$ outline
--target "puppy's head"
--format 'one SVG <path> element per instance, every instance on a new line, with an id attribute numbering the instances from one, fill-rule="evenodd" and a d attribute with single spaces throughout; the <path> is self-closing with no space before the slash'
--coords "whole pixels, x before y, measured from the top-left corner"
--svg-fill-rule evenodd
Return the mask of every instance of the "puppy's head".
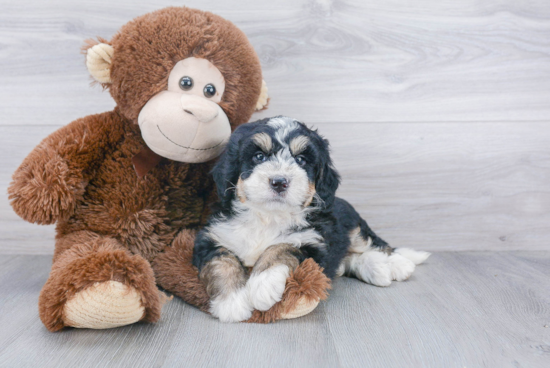
<path id="1" fill-rule="evenodd" d="M 223 154 L 212 171 L 222 205 L 228 206 L 235 198 L 250 206 L 270 210 L 303 208 L 312 205 L 331 206 L 339 183 L 339 175 L 334 169 L 330 158 L 328 141 L 324 139 L 317 133 L 294 119 L 280 116 L 266 119 L 240 126 L 233 134 Z"/>

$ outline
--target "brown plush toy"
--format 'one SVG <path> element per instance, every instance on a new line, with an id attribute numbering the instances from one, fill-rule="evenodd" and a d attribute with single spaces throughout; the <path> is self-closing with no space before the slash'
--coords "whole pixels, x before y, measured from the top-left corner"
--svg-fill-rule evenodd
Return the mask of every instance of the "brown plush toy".
<path id="1" fill-rule="evenodd" d="M 40 224 L 58 224 L 52 270 L 39 298 L 39 316 L 49 330 L 56 331 L 66 326 L 90 328 L 110 328 L 140 321 L 155 322 L 160 318 L 162 306 L 167 299 L 157 285 L 208 312 L 209 297 L 191 262 L 194 234 L 208 216 L 208 205 L 217 198 L 209 174 L 213 160 L 220 154 L 233 129 L 249 120 L 254 110 L 264 108 L 267 103 L 267 90 L 262 80 L 259 59 L 244 34 L 230 22 L 208 12 L 172 7 L 141 16 L 125 25 L 110 41 L 89 42 L 85 48 L 88 70 L 96 81 L 109 90 L 117 105 L 112 111 L 79 119 L 51 134 L 31 152 L 14 174 L 8 195 L 17 214 L 27 221 Z M 250 322 L 268 322 L 309 313 L 325 295 L 329 284 L 317 264 L 306 260 L 288 279 L 284 299 L 267 312 L 255 312 Z"/>

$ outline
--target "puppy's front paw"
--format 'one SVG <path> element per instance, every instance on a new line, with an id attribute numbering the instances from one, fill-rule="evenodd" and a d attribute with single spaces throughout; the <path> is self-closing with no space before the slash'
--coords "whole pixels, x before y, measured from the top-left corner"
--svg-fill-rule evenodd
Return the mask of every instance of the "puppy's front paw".
<path id="1" fill-rule="evenodd" d="M 248 289 L 245 287 L 226 295 L 217 297 L 211 301 L 210 309 L 210 313 L 221 321 L 224 322 L 238 322 L 247 320 L 251 317 L 253 308 L 250 304 L 248 296 Z"/>
<path id="2" fill-rule="evenodd" d="M 411 276 L 415 269 L 415 264 L 410 260 L 397 253 L 395 253 L 389 256 L 388 260 L 390 267 L 392 280 L 401 281 L 407 280 Z"/>
<path id="3" fill-rule="evenodd" d="M 267 270 L 252 275 L 247 282 L 247 286 L 249 293 L 250 302 L 255 309 L 262 311 L 268 311 L 273 305 L 281 300 L 285 289 L 287 279 L 290 272 L 288 266 L 280 264 L 267 269 Z"/>
<path id="4" fill-rule="evenodd" d="M 376 251 L 368 251 L 352 258 L 350 261 L 352 270 L 354 270 L 356 277 L 365 282 L 378 286 L 385 287 L 390 285 L 392 280 L 391 270 L 387 254 Z"/>

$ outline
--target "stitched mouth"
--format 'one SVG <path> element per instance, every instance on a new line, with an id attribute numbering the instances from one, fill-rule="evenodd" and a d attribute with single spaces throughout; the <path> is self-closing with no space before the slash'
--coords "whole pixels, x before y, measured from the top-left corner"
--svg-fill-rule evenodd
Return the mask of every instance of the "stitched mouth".
<path id="1" fill-rule="evenodd" d="M 167 136 L 162 131 L 159 126 L 158 124 L 157 127 L 159 131 L 167 140 L 176 145 L 180 147 L 197 151 L 204 151 L 213 149 L 218 147 L 224 142 L 223 140 L 219 143 L 211 147 L 205 148 L 201 148 L 199 149 L 181 145 L 173 141 Z"/>

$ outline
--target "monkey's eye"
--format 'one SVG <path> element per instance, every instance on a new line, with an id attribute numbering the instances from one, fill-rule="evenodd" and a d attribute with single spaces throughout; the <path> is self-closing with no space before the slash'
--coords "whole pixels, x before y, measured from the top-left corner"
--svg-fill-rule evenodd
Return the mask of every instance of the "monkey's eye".
<path id="1" fill-rule="evenodd" d="M 303 167 L 307 163 L 304 157 L 300 155 L 295 157 L 295 160 L 298 164 L 299 165 Z"/>
<path id="2" fill-rule="evenodd" d="M 253 159 L 256 163 L 258 163 L 266 161 L 267 158 L 263 152 L 258 152 L 254 154 Z"/>
<path id="3" fill-rule="evenodd" d="M 183 90 L 189 90 L 193 88 L 193 82 L 192 78 L 188 76 L 185 76 L 181 78 L 179 82 L 180 88 Z"/>
<path id="4" fill-rule="evenodd" d="M 208 98 L 209 98 L 213 97 L 216 93 L 216 89 L 214 85 L 212 84 L 207 84 L 204 88 L 204 95 Z"/>

